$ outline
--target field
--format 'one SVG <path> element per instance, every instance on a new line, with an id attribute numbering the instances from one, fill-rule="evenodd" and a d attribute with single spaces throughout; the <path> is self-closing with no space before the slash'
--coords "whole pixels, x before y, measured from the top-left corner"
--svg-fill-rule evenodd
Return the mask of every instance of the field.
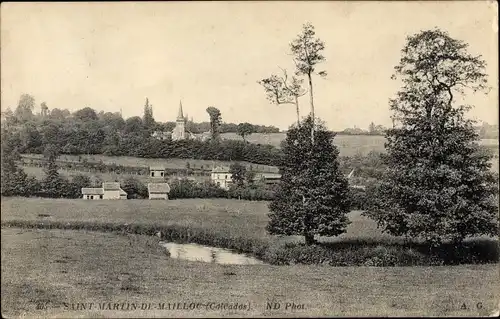
<path id="1" fill-rule="evenodd" d="M 268 235 L 264 228 L 268 222 L 267 211 L 268 213 L 267 202 L 224 199 L 184 199 L 165 201 L 137 200 L 117 201 L 92 201 L 61 199 L 11 198 L 3 198 L 1 202 L 1 222 L 16 220 L 33 221 L 67 222 L 112 223 L 117 224 L 130 223 L 153 224 L 160 226 L 179 225 L 208 229 L 215 233 L 230 237 L 239 236 L 247 238 L 264 239 L 275 238 Z M 390 236 L 383 234 L 377 229 L 374 221 L 362 216 L 360 211 L 352 211 L 350 215 L 351 224 L 348 229 L 347 233 L 342 235 L 342 239 L 355 239 L 389 240 Z"/>
<path id="2" fill-rule="evenodd" d="M 57 160 L 68 162 L 77 162 L 84 159 L 90 162 L 96 163 L 101 161 L 105 164 L 114 164 L 126 166 L 138 167 L 163 166 L 168 169 L 186 169 L 186 164 L 189 163 L 191 169 L 197 169 L 210 170 L 215 166 L 228 166 L 233 162 L 226 161 L 208 160 L 186 159 L 171 158 L 167 159 L 157 158 L 144 158 L 124 156 L 89 155 L 69 155 L 63 154 Z M 241 163 L 248 166 L 252 165 L 252 170 L 259 172 L 273 172 L 277 171 L 276 167 L 265 165 L 243 162 Z M 23 154 L 23 157 L 28 158 L 43 158 L 43 154 Z"/>
<path id="3" fill-rule="evenodd" d="M 360 154 L 365 155 L 371 151 L 384 152 L 385 150 L 384 144 L 386 140 L 384 136 L 356 135 L 336 135 L 334 139 L 334 144 L 339 148 L 340 156 L 352 156 L 359 153 Z M 287 133 L 255 133 L 246 137 L 246 140 L 251 143 L 262 144 L 269 144 L 279 148 L 281 143 L 285 138 Z M 495 151 L 495 153 L 498 157 L 498 151 L 499 139 L 482 139 L 480 143 L 485 146 L 490 148 Z M 242 140 L 241 136 L 240 136 L 235 133 L 225 133 L 220 135 L 225 139 Z"/>
<path id="4" fill-rule="evenodd" d="M 258 239 L 275 240 L 265 232 L 267 206 L 265 202 L 253 202 L 219 199 L 215 200 L 133 201 L 91 201 L 59 199 L 3 198 L 1 202 L 2 240 L 2 314 L 7 317 L 24 315 L 42 317 L 166 317 L 195 316 L 199 317 L 242 316 L 409 316 L 469 316 L 490 314 L 497 306 L 499 296 L 495 289 L 499 279 L 498 264 L 430 267 L 369 267 L 281 266 L 262 265 L 246 266 L 190 262 L 168 258 L 158 244 L 158 238 L 150 236 L 71 230 L 24 229 L 5 227 L 5 223 L 15 220 L 42 222 L 138 223 L 160 225 L 187 225 L 198 227 L 229 236 L 235 235 Z M 168 302 L 237 303 L 250 304 L 250 310 L 234 312 L 205 309 L 189 311 L 159 310 L 112 311 L 98 310 L 96 304 L 105 302 L 126 303 L 151 303 L 155 305 Z M 352 222 L 342 240 L 356 238 L 368 238 L 381 241 L 390 239 L 376 228 L 374 222 L 362 216 L 356 211 L 349 215 Z M 95 302 L 93 310 L 70 310 L 63 304 Z M 284 309 L 286 302 L 304 305 L 304 310 Z M 265 309 L 267 302 L 281 302 L 281 308 L 276 310 Z M 47 310 L 35 310 L 36 302 L 47 304 Z M 462 309 L 465 302 L 467 309 Z"/>
<path id="5" fill-rule="evenodd" d="M 70 178 L 75 175 L 83 175 L 87 176 L 91 178 L 91 180 L 96 180 L 96 178 L 100 178 L 103 181 L 116 181 L 123 182 L 127 178 L 132 177 L 140 181 L 145 184 L 151 182 L 151 178 L 147 175 L 124 174 L 110 173 L 92 172 L 77 170 L 68 170 L 61 168 L 58 171 L 61 175 Z M 45 176 L 44 172 L 42 167 L 27 166 L 23 166 L 24 171 L 29 175 L 33 176 L 40 180 Z M 210 176 L 206 176 L 190 175 L 189 177 L 201 182 L 202 181 L 210 180 Z"/>
<path id="6" fill-rule="evenodd" d="M 334 139 L 334 143 L 339 149 L 341 156 L 352 156 L 358 153 L 364 155 L 365 155 L 371 151 L 383 152 L 384 150 L 385 136 L 338 135 Z M 285 139 L 286 133 L 254 133 L 245 138 L 249 143 L 264 144 L 269 144 L 279 148 L 281 141 Z M 242 140 L 241 136 L 240 136 L 235 133 L 226 133 L 221 134 L 223 138 L 227 139 Z"/>

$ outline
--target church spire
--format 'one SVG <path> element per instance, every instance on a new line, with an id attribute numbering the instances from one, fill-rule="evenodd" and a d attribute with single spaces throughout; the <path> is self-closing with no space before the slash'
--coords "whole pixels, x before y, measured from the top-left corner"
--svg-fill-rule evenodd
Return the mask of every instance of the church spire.
<path id="1" fill-rule="evenodd" d="M 182 103 L 180 100 L 179 109 L 179 110 L 177 118 L 178 121 L 185 121 L 185 119 L 183 115 Z"/>

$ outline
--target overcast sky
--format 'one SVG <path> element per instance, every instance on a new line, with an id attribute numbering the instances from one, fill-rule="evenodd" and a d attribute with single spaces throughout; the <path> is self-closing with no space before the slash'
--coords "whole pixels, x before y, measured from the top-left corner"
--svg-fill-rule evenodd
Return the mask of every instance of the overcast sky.
<path id="1" fill-rule="evenodd" d="M 317 35 L 327 44 L 324 53 L 327 61 L 320 67 L 329 73 L 326 79 L 314 78 L 317 113 L 333 130 L 356 126 L 366 128 L 372 120 L 378 124 L 390 125 L 388 100 L 398 90 L 400 82 L 389 79 L 398 60 L 407 35 L 436 26 L 448 31 L 452 37 L 469 42 L 472 54 L 482 54 L 487 63 L 492 90 L 488 96 L 478 95 L 468 99 L 477 106 L 472 113 L 474 118 L 498 124 L 498 53 L 496 3 L 479 1 L 441 2 L 291 2 L 261 2 L 71 3 L 3 3 L 1 13 L 1 106 L 15 108 L 22 92 L 35 96 L 38 112 L 40 103 L 45 101 L 49 108 L 67 108 L 72 111 L 88 106 L 95 109 L 114 112 L 122 109 L 124 117 L 142 115 L 145 97 L 152 103 L 155 119 L 162 122 L 175 120 L 180 98 L 186 113 L 196 121 L 208 121 L 207 106 L 220 108 L 224 122 L 274 125 L 284 129 L 295 120 L 295 111 L 292 105 L 275 106 L 267 102 L 263 89 L 255 82 L 281 70 L 277 67 L 292 69 L 293 63 L 288 55 L 290 41 L 300 32 L 302 24 L 309 20 L 316 28 Z M 307 96 L 301 99 L 303 115 L 309 111 Z"/>

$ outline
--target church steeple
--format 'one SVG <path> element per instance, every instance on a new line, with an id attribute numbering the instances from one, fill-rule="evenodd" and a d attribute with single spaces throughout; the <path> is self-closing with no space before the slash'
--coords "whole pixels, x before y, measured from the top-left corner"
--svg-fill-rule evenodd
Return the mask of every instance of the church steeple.
<path id="1" fill-rule="evenodd" d="M 183 115 L 182 102 L 180 101 L 178 114 L 177 119 L 177 121 L 185 121 L 185 119 Z"/>

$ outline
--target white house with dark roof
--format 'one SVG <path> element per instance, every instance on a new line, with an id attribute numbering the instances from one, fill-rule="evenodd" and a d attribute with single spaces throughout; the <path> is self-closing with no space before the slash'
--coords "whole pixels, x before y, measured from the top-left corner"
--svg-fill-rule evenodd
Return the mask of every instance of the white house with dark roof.
<path id="1" fill-rule="evenodd" d="M 170 191 L 170 187 L 168 183 L 148 183 L 148 189 L 149 199 L 160 199 L 167 200 L 168 198 L 168 194 Z"/>
<path id="2" fill-rule="evenodd" d="M 165 175 L 165 167 L 163 166 L 150 166 L 149 171 L 149 176 L 155 178 L 163 178 Z"/>
<path id="3" fill-rule="evenodd" d="M 100 199 L 127 199 L 127 194 L 120 186 L 120 182 L 103 182 L 102 187 L 100 188 L 82 188 L 83 199 L 95 200 Z"/>
<path id="4" fill-rule="evenodd" d="M 232 184 L 232 175 L 229 168 L 230 167 L 220 166 L 212 169 L 211 176 L 211 181 L 218 185 L 220 187 L 224 189 L 229 189 L 230 184 Z"/>
<path id="5" fill-rule="evenodd" d="M 83 197 L 83 199 L 92 200 L 96 200 L 103 199 L 104 192 L 103 188 L 82 188 L 81 190 Z"/>

